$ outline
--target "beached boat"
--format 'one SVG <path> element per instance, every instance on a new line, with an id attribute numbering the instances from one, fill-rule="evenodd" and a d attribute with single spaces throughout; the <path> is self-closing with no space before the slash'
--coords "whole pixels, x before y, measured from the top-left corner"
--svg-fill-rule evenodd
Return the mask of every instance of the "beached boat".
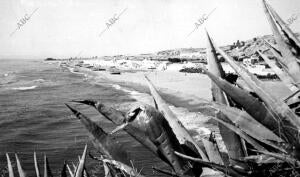
<path id="1" fill-rule="evenodd" d="M 78 68 L 74 68 L 73 71 L 74 72 L 79 72 L 79 69 Z"/>
<path id="2" fill-rule="evenodd" d="M 122 73 L 119 71 L 110 71 L 110 74 L 116 75 L 120 75 Z"/>
<path id="3" fill-rule="evenodd" d="M 68 64 L 66 62 L 62 62 L 58 65 L 61 67 L 68 67 Z"/>
<path id="4" fill-rule="evenodd" d="M 149 69 L 153 70 L 157 68 L 155 67 L 148 67 L 148 69 Z"/>
<path id="5" fill-rule="evenodd" d="M 96 71 L 105 71 L 107 69 L 99 67 L 95 67 L 91 70 Z"/>
<path id="6" fill-rule="evenodd" d="M 111 67 L 107 70 L 111 73 L 109 74 L 115 74 L 113 75 L 119 74 L 117 75 L 121 74 L 121 71 L 114 66 Z"/>

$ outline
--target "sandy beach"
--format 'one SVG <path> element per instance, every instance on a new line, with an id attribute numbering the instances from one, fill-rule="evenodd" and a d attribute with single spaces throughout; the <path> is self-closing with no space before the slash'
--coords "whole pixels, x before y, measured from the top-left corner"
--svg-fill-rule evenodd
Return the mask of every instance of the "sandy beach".
<path id="1" fill-rule="evenodd" d="M 210 115 L 214 116 L 214 112 L 213 109 L 208 109 L 207 105 L 212 99 L 211 90 L 211 81 L 206 75 L 198 73 L 184 73 L 177 71 L 124 71 L 119 74 L 114 75 L 106 71 L 92 71 L 89 69 L 80 67 L 78 71 L 95 78 L 95 80 L 106 80 L 112 83 L 113 87 L 130 93 L 133 98 L 135 98 L 138 102 L 154 105 L 153 100 L 149 93 L 147 83 L 144 76 L 147 75 L 156 87 L 165 101 L 169 103 L 171 109 L 193 136 L 197 140 L 208 137 L 213 130 L 216 134 L 216 139 L 219 145 L 220 151 L 225 152 L 227 151 L 223 142 L 221 135 L 219 134 L 219 130 L 214 122 L 209 119 L 206 115 Z M 288 94 L 283 84 L 277 81 L 264 81 L 271 90 L 277 92 L 277 97 L 282 98 Z"/>

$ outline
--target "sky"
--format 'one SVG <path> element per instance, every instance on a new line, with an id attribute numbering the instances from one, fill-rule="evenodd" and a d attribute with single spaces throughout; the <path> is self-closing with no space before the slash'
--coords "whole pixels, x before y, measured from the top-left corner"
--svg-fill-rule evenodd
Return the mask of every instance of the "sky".
<path id="1" fill-rule="evenodd" d="M 180 48 L 194 48 L 205 47 L 206 41 L 204 27 L 208 30 L 211 36 L 218 45 L 232 44 L 236 40 L 246 40 L 260 35 L 271 34 L 271 30 L 262 8 L 261 0 L 0 0 L 0 58 L 44 58 L 49 57 L 58 58 L 99 56 L 124 54 L 129 55 L 156 52 L 162 50 Z M 285 21 L 294 14 L 298 14 L 298 19 L 290 26 L 293 31 L 300 32 L 300 0 L 267 0 L 271 5 Z M 217 8 L 200 27 L 190 35 L 188 35 L 195 27 L 197 20 L 214 9 Z M 31 13 L 36 10 L 29 20 L 10 36 L 17 27 L 17 23 L 27 14 Z M 108 29 L 99 36 L 102 31 L 106 29 L 110 19 L 122 12 L 124 12 Z"/>

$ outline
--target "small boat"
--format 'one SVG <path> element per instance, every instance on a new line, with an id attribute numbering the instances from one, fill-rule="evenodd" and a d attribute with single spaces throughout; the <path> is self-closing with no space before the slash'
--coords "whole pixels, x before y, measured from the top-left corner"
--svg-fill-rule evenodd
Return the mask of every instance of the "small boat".
<path id="1" fill-rule="evenodd" d="M 155 67 L 148 67 L 148 69 L 149 69 L 153 70 L 157 68 Z"/>
<path id="2" fill-rule="evenodd" d="M 116 75 L 120 75 L 122 73 L 119 71 L 111 71 L 110 74 Z"/>
<path id="3" fill-rule="evenodd" d="M 111 73 L 109 74 L 116 74 L 114 75 L 119 74 L 117 75 L 121 74 L 121 71 L 114 66 L 111 67 L 107 70 Z"/>
<path id="4" fill-rule="evenodd" d="M 79 72 L 79 69 L 78 68 L 74 68 L 73 71 L 74 72 Z"/>
<path id="5" fill-rule="evenodd" d="M 105 71 L 107 69 L 103 68 L 96 67 L 91 70 L 95 71 Z"/>
<path id="6" fill-rule="evenodd" d="M 62 64 L 61 62 L 59 66 L 62 67 L 68 67 L 68 64 L 64 62 L 62 62 Z"/>

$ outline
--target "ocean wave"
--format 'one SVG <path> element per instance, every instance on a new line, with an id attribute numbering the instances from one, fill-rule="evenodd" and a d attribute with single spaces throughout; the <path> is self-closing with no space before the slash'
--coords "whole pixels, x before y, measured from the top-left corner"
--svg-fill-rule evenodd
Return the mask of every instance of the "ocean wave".
<path id="1" fill-rule="evenodd" d="M 39 83 L 44 82 L 46 81 L 43 79 L 35 79 L 37 80 L 33 80 L 33 82 L 41 82 Z"/>
<path id="2" fill-rule="evenodd" d="M 118 90 L 120 90 L 130 94 L 131 95 L 139 95 L 144 93 L 137 92 L 139 91 L 131 90 L 130 90 L 117 84 L 111 84 L 112 87 Z"/>
<path id="3" fill-rule="evenodd" d="M 37 86 L 36 85 L 32 86 L 24 87 L 26 86 L 20 87 L 11 88 L 14 90 L 31 90 L 37 88 Z"/>
<path id="4" fill-rule="evenodd" d="M 0 85 L 5 85 L 10 84 L 16 82 L 17 82 L 16 77 L 17 76 L 13 73 L 5 73 L 2 75 L 1 73 L 0 78 Z"/>

